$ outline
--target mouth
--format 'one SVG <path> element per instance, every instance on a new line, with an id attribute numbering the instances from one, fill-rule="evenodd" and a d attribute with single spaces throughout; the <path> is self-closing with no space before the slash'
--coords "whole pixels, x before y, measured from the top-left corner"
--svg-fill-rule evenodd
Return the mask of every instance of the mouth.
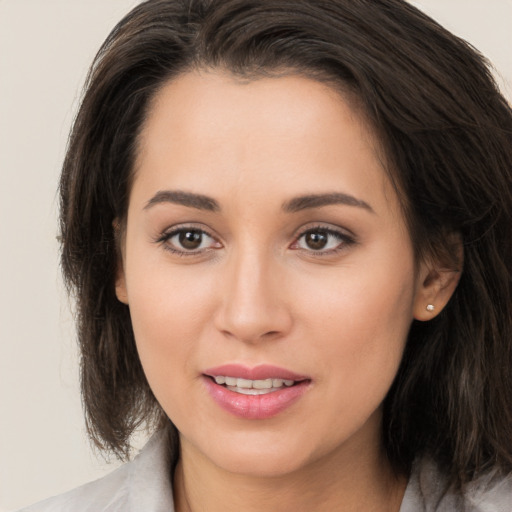
<path id="1" fill-rule="evenodd" d="M 262 365 L 251 368 L 236 364 L 230 364 L 207 370 L 203 373 L 204 383 L 211 398 L 224 410 L 236 416 L 246 419 L 266 419 L 278 415 L 293 404 L 310 389 L 311 378 L 271 365 Z"/>
<path id="2" fill-rule="evenodd" d="M 233 392 L 248 395 L 262 395 L 278 391 L 286 387 L 292 387 L 301 381 L 289 380 L 291 379 L 271 378 L 254 380 L 221 375 L 221 376 L 210 377 L 216 384 L 220 385 Z"/>

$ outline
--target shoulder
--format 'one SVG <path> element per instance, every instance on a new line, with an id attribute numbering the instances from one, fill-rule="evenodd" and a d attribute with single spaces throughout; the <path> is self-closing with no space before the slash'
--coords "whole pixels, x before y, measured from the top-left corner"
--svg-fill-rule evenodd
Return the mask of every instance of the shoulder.
<path id="1" fill-rule="evenodd" d="M 406 491 L 400 512 L 414 512 L 418 511 L 435 512 L 512 512 L 512 475 L 504 476 L 500 475 L 496 472 L 490 472 L 470 483 L 460 492 L 451 489 L 446 483 L 446 479 L 434 462 L 429 459 L 424 459 L 415 462 L 408 486 Z"/>
<path id="2" fill-rule="evenodd" d="M 104 511 L 113 512 L 120 510 L 126 509 L 127 499 L 128 484 L 132 463 L 128 463 L 102 478 L 98 480 L 88 483 L 58 496 L 52 497 L 36 504 L 23 509 L 18 512 L 61 512 L 65 511 L 74 512 Z"/>
<path id="3" fill-rule="evenodd" d="M 84 485 L 58 496 L 53 497 L 23 509 L 17 512 L 134 512 L 142 510 L 146 512 L 173 512 L 173 506 L 170 467 L 166 441 L 164 433 L 158 433 L 153 436 L 135 459 L 102 478 Z"/>
<path id="4" fill-rule="evenodd" d="M 502 476 L 495 473 L 490 473 L 477 480 L 474 484 L 469 485 L 464 495 L 466 507 L 475 512 L 510 512 L 512 509 L 512 475 Z"/>

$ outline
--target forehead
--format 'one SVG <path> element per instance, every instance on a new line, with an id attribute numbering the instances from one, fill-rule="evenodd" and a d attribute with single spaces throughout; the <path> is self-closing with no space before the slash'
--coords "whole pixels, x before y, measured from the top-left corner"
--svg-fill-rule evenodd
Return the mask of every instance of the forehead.
<path id="1" fill-rule="evenodd" d="M 289 74 L 282 76 L 257 78 L 248 80 L 223 71 L 209 70 L 195 70 L 178 76 L 160 88 L 151 101 L 148 115 L 143 128 L 143 141 L 149 133 L 155 139 L 155 131 L 169 126 L 173 117 L 179 119 L 180 129 L 176 134 L 188 135 L 188 129 L 192 129 L 196 135 L 204 126 L 206 135 L 209 127 L 216 124 L 216 128 L 225 128 L 224 133 L 218 133 L 219 137 L 225 134 L 234 126 L 238 129 L 244 127 L 254 138 L 256 128 L 268 128 L 271 124 L 273 130 L 291 134 L 299 135 L 302 127 L 302 135 L 311 137 L 313 133 L 309 129 L 315 124 L 319 127 L 327 122 L 348 121 L 360 131 L 359 135 L 377 149 L 379 145 L 368 123 L 363 121 L 363 113 L 355 94 L 334 87 L 334 82 L 330 85 L 298 74 Z"/>
<path id="2" fill-rule="evenodd" d="M 277 190 L 287 195 L 321 192 L 342 187 L 360 195 L 377 189 L 387 196 L 394 194 L 382 162 L 380 145 L 364 118 L 340 92 L 325 84 L 302 76 L 292 75 L 244 81 L 227 73 L 216 71 L 194 71 L 179 76 L 162 87 L 153 99 L 150 110 L 140 135 L 135 180 L 159 188 L 196 189 L 222 195 L 232 190 L 250 190 L 255 196 Z"/>

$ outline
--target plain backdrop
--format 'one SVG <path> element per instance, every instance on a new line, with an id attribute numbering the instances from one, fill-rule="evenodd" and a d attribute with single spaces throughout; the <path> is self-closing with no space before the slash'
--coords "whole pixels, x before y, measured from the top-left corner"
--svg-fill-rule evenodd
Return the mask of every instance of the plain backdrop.
<path id="1" fill-rule="evenodd" d="M 63 290 L 58 267 L 57 241 L 57 182 L 68 134 L 88 67 L 100 45 L 116 22 L 138 2 L 134 0 L 0 0 L 0 512 L 8 511 L 66 490 L 111 471 L 117 464 L 109 464 L 94 455 L 85 437 L 78 385 L 78 368 L 74 330 L 68 301 Z M 422 0 L 414 3 L 438 20 L 453 32 L 469 41 L 491 59 L 497 70 L 498 80 L 508 98 L 512 99 L 512 0 Z"/>

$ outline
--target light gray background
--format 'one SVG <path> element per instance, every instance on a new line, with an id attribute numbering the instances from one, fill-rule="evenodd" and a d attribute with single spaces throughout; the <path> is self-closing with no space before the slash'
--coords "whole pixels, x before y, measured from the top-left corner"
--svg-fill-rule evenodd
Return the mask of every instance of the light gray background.
<path id="1" fill-rule="evenodd" d="M 57 182 L 68 133 L 88 66 L 101 43 L 114 25 L 138 0 L 0 0 L 0 417 L 0 512 L 4 512 L 63 491 L 100 476 L 114 468 L 94 456 L 85 438 L 78 387 L 77 361 L 72 320 L 59 275 L 56 236 Z M 512 0 L 422 0 L 415 3 L 455 33 L 468 40 L 492 60 L 500 75 L 498 79 L 508 98 L 512 98 Z"/>

